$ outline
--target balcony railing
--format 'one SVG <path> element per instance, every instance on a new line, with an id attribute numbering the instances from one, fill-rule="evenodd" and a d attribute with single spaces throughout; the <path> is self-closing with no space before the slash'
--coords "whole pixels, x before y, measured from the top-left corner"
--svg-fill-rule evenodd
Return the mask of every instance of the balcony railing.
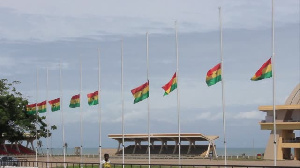
<path id="1" fill-rule="evenodd" d="M 298 137 L 291 139 L 283 140 L 283 143 L 300 143 L 300 137 Z"/>
<path id="2" fill-rule="evenodd" d="M 300 120 L 288 120 L 278 121 L 278 120 L 275 122 L 300 122 Z M 261 120 L 261 123 L 273 123 L 273 120 L 268 121 L 264 120 Z"/>

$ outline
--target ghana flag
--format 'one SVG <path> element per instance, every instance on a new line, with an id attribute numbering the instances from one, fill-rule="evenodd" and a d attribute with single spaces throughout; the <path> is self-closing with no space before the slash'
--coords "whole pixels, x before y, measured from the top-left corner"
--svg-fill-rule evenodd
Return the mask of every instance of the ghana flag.
<path id="1" fill-rule="evenodd" d="M 166 84 L 162 87 L 165 91 L 164 96 L 169 94 L 171 92 L 177 88 L 177 81 L 176 72 L 175 72 L 171 80 Z"/>
<path id="2" fill-rule="evenodd" d="M 26 105 L 26 109 L 28 115 L 29 113 L 31 115 L 36 113 L 36 103 L 34 104 Z"/>
<path id="3" fill-rule="evenodd" d="M 214 85 L 215 84 L 220 81 L 221 81 L 221 63 L 218 64 L 208 71 L 206 77 L 206 82 L 208 86 Z"/>
<path id="4" fill-rule="evenodd" d="M 255 74 L 251 79 L 252 81 L 256 81 L 261 80 L 267 78 L 271 78 L 272 76 L 272 69 L 271 58 L 266 62 L 262 65 L 262 66 Z"/>
<path id="5" fill-rule="evenodd" d="M 58 99 L 50 100 L 49 103 L 51 106 L 51 111 L 54 112 L 60 110 L 60 98 L 56 98 Z"/>
<path id="6" fill-rule="evenodd" d="M 47 104 L 46 101 L 44 101 L 42 102 L 37 104 L 38 108 L 38 112 L 41 113 L 47 112 L 46 111 L 47 108 L 46 105 Z"/>
<path id="7" fill-rule="evenodd" d="M 149 81 L 136 88 L 131 90 L 132 93 L 135 99 L 134 100 L 134 104 L 139 102 L 149 97 Z"/>
<path id="8" fill-rule="evenodd" d="M 87 94 L 88 99 L 88 103 L 90 106 L 93 105 L 97 105 L 98 103 L 98 91 L 95 91 L 95 92 Z"/>
<path id="9" fill-rule="evenodd" d="M 80 94 L 76 95 L 74 95 L 71 99 L 69 107 L 72 108 L 80 107 Z"/>

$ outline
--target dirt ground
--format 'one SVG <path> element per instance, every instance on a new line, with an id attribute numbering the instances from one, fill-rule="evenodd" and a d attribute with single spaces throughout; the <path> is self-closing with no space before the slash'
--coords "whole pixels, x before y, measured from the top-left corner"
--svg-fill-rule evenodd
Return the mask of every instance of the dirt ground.
<path id="1" fill-rule="evenodd" d="M 224 165 L 224 160 L 220 159 L 219 160 L 213 159 L 214 160 L 200 158 L 196 158 L 190 159 L 184 158 L 182 159 L 181 160 L 181 164 L 184 165 Z M 246 160 L 227 160 L 227 165 L 243 165 L 264 166 L 274 166 L 274 161 L 270 160 L 248 160 L 244 159 Z M 111 158 L 110 157 L 111 163 L 117 163 L 121 164 L 122 162 L 122 157 L 115 156 L 116 149 L 103 149 L 102 152 L 103 154 L 106 153 L 110 154 Z M 151 164 L 178 164 L 179 162 L 177 158 L 169 158 L 165 159 L 151 159 Z M 300 161 L 298 160 L 283 160 L 281 161 L 277 161 L 277 166 L 296 166 L 300 167 Z M 125 158 L 125 164 L 148 164 L 148 160 L 147 158 L 135 159 Z M 98 156 L 90 155 L 86 155 L 81 159 L 86 163 L 97 163 L 100 161 L 99 160 Z M 80 157 L 78 156 L 67 156 L 66 158 L 66 162 L 80 162 Z M 49 159 L 50 162 L 63 162 L 63 156 L 50 156 Z M 40 157 L 39 155 L 38 160 L 39 161 L 47 161 L 47 157 L 46 156 Z M 35 161 L 35 156 L 30 157 L 25 158 L 30 161 Z"/>

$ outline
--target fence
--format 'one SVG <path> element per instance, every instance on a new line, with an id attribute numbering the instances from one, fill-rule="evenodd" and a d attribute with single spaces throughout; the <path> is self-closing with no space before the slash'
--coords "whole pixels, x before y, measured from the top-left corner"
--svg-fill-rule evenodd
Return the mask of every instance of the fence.
<path id="1" fill-rule="evenodd" d="M 263 157 L 260 153 L 259 156 L 260 156 L 259 159 L 257 155 L 254 156 L 242 154 L 240 155 L 227 155 L 226 159 L 227 158 L 229 160 L 247 160 L 245 159 L 254 160 L 259 160 L 263 159 Z M 151 159 L 178 159 L 178 155 L 176 155 L 152 154 L 151 157 Z M 125 157 L 128 159 L 148 159 L 148 154 L 134 154 L 126 155 L 125 153 Z M 208 158 L 195 155 L 181 155 L 181 158 L 184 159 L 208 159 Z M 85 158 L 99 158 L 99 155 L 95 154 L 86 154 L 82 156 Z M 122 155 L 118 154 L 113 156 L 109 157 L 111 158 L 116 159 L 122 159 Z M 223 155 L 216 156 L 218 157 L 213 156 L 214 159 L 225 159 L 225 156 Z M 79 155 L 66 155 L 66 157 L 70 157 L 77 156 Z M 51 155 L 54 156 L 58 157 L 60 156 L 62 157 L 64 155 Z M 39 157 L 46 157 L 46 155 L 39 155 Z"/>
<path id="2" fill-rule="evenodd" d="M 66 167 L 67 168 L 99 168 L 99 163 L 88 163 L 60 162 L 45 162 L 37 161 L 39 162 L 33 161 L 19 161 L 17 167 L 28 167 L 49 168 L 62 168 Z M 168 164 L 150 164 L 150 168 L 201 168 L 250 168 L 299 168 L 299 166 L 259 166 L 239 165 L 192 165 L 188 165 Z M 149 168 L 149 164 L 124 164 L 125 168 Z M 111 168 L 122 168 L 123 164 L 119 163 L 111 163 Z M 0 167 L 4 166 L 0 164 Z"/>

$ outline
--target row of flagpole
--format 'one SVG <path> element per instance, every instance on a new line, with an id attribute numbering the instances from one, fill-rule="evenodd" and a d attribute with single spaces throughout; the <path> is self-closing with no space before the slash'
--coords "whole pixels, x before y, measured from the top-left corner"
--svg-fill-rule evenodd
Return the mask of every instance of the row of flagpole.
<path id="1" fill-rule="evenodd" d="M 275 76 L 274 65 L 275 59 L 274 61 L 275 53 L 275 45 L 274 38 L 275 34 L 274 29 L 274 0 L 272 0 L 272 63 L 273 61 L 272 68 L 273 85 L 273 119 L 274 141 L 274 166 L 278 165 L 277 164 L 277 142 L 276 124 L 276 117 L 275 100 Z"/>
<path id="2" fill-rule="evenodd" d="M 124 135 L 125 131 L 124 122 L 124 94 L 123 79 L 123 38 L 121 41 L 121 88 L 122 110 L 122 160 L 123 168 L 124 168 L 125 160 L 125 149 L 124 142 L 125 144 Z"/>
<path id="3" fill-rule="evenodd" d="M 150 108 L 149 99 L 147 100 L 147 104 L 148 120 L 147 124 L 148 130 L 148 160 L 149 168 L 150 168 L 151 160 L 150 155 L 151 157 L 151 151 L 150 144 L 151 146 L 150 135 Z M 146 34 L 146 52 L 147 68 L 147 81 L 149 81 L 149 44 L 148 46 L 149 41 L 148 36 L 148 31 Z"/>
<path id="4" fill-rule="evenodd" d="M 47 154 L 47 162 L 49 162 L 49 137 L 48 139 L 49 135 L 49 123 L 48 112 L 46 113 L 46 117 L 47 131 L 47 141 L 46 139 L 47 143 L 47 152 L 46 150 Z M 48 101 L 48 83 L 49 85 L 48 80 L 48 67 L 47 69 L 47 73 L 46 77 L 47 79 L 46 86 L 47 84 L 46 88 L 47 92 L 46 94 L 46 98 Z"/>
<path id="5" fill-rule="evenodd" d="M 100 164 L 98 165 L 101 165 L 102 149 L 102 136 L 101 138 L 102 130 L 101 123 L 102 119 L 101 112 L 101 103 L 99 96 L 98 97 L 98 106 L 99 122 L 99 162 Z M 100 49 L 98 49 L 98 94 L 100 93 L 101 87 L 101 76 L 100 61 Z"/>
<path id="6" fill-rule="evenodd" d="M 62 85 L 62 79 L 61 62 L 59 65 L 59 73 L 60 81 L 59 79 L 60 94 L 61 100 L 60 98 L 60 103 L 62 132 L 63 152 L 63 162 L 65 163 L 66 161 L 66 146 L 65 137 L 64 120 L 63 105 L 63 101 L 62 96 L 63 98 Z M 80 163 L 82 163 L 83 144 L 83 140 L 82 117 L 82 108 L 80 105 L 80 145 Z M 100 103 L 98 103 L 98 109 L 97 109 L 99 116 L 99 163 L 101 163 L 101 110 Z M 47 139 L 46 137 L 47 145 L 47 152 L 46 150 L 47 156 L 47 162 L 49 162 L 49 128 L 50 130 L 49 125 L 50 125 L 49 120 L 49 115 L 48 117 L 49 110 L 46 110 L 46 114 L 47 134 Z M 38 133 L 37 129 L 38 125 L 37 122 L 39 113 L 37 109 L 36 114 L 36 121 L 35 125 L 36 135 L 36 154 L 35 158 L 36 162 L 36 166 L 37 166 L 38 156 L 38 148 L 39 144 L 38 137 Z M 36 88 L 36 103 L 35 108 L 38 109 L 38 104 L 39 92 L 39 77 L 38 79 L 39 73 L 38 69 L 37 67 Z M 99 50 L 98 61 L 98 94 L 100 90 L 100 52 Z M 82 64 L 80 61 L 80 95 L 82 92 Z M 46 76 L 47 84 L 46 103 L 48 100 L 48 67 L 46 71 L 47 75 Z M 64 163 L 64 167 L 67 167 L 66 166 Z"/>
<path id="7" fill-rule="evenodd" d="M 180 123 L 180 108 L 179 85 L 179 63 L 178 44 L 177 25 L 177 21 L 175 21 L 175 35 L 176 61 L 177 89 L 177 105 L 178 127 L 178 164 L 181 165 L 181 137 L 180 132 L 181 134 Z M 125 144 L 124 137 L 124 131 L 125 133 L 124 124 L 124 110 L 123 79 L 123 39 L 121 42 L 121 80 L 122 114 L 122 157 L 122 162 L 124 166 L 125 161 L 124 154 L 125 149 L 124 142 Z M 63 97 L 62 86 L 62 78 L 61 63 L 59 64 L 60 82 L 60 94 L 61 100 L 60 98 L 61 114 L 62 130 L 63 152 L 63 161 L 66 162 L 66 146 L 65 139 L 64 120 L 63 107 L 63 102 L 62 95 Z M 150 127 L 150 111 L 149 98 L 148 101 L 147 107 L 148 111 L 148 125 L 148 160 L 149 166 L 151 163 L 151 157 L 150 159 L 151 154 Z M 82 106 L 80 106 L 80 163 L 82 163 L 83 143 L 83 139 L 82 134 L 83 136 L 82 121 Z M 101 149 L 101 110 L 100 103 L 98 103 L 99 127 L 99 163 L 101 163 L 101 154 L 102 156 Z M 147 70 L 147 81 L 149 81 L 149 65 L 148 61 L 149 57 L 148 38 L 148 31 L 146 34 L 146 48 Z M 100 51 L 98 48 L 98 94 L 100 91 L 100 84 L 101 80 L 100 75 Z M 82 93 L 82 63 L 80 59 L 80 96 Z M 49 136 L 49 132 L 47 130 L 47 160 L 49 163 L 49 145 L 48 140 Z M 37 72 L 36 103 L 36 108 L 37 110 L 38 94 L 38 69 Z M 47 69 L 47 90 L 48 88 L 48 67 Z M 49 127 L 48 113 L 47 109 L 47 124 Z M 47 91 L 47 102 L 48 100 L 48 89 Z M 36 139 L 38 136 L 36 128 Z M 37 160 L 37 150 L 36 151 L 36 162 Z M 222 42 L 221 44 L 221 52 L 222 50 Z M 225 127 L 224 128 L 224 136 L 225 134 Z M 225 157 L 226 155 L 226 148 L 225 150 Z M 223 125 L 225 126 L 225 121 Z M 37 148 L 38 142 L 36 147 Z M 226 158 L 225 163 L 226 165 Z M 222 37 L 222 32 L 221 35 Z M 224 115 L 224 110 L 223 113 Z M 38 117 L 38 112 L 37 115 Z M 224 141 L 225 143 L 225 138 Z"/>
<path id="8" fill-rule="evenodd" d="M 38 125 L 38 111 L 36 114 L 36 124 L 35 122 L 36 129 L 35 127 L 36 133 L 36 155 L 35 157 L 36 161 L 35 165 L 36 164 L 35 166 L 37 167 L 37 161 L 38 157 L 37 159 L 38 153 L 38 133 L 37 129 Z M 39 74 L 38 73 L 38 69 L 37 69 L 36 73 L 37 77 L 36 75 L 37 78 L 36 83 L 36 108 L 37 110 L 38 98 L 38 87 L 39 89 L 38 80 L 39 82 L 38 78 Z"/>
<path id="9" fill-rule="evenodd" d="M 178 125 L 178 164 L 181 165 L 181 140 L 180 135 L 181 131 L 180 122 L 180 105 L 179 88 L 179 58 L 178 47 L 178 43 L 177 26 L 177 21 L 175 21 L 175 42 L 176 48 L 175 46 L 176 52 L 176 67 L 177 83 L 177 109 Z"/>
<path id="10" fill-rule="evenodd" d="M 221 69 L 222 97 L 223 124 L 224 148 L 225 158 L 224 164 L 227 165 L 226 129 L 225 101 L 224 86 L 224 77 L 223 50 L 223 42 L 222 19 L 222 11 L 220 6 L 219 9 L 220 35 L 220 49 L 221 65 Z M 177 97 L 177 105 L 178 127 L 178 164 L 181 165 L 181 145 L 180 114 L 179 75 L 179 63 L 178 44 L 177 27 L 177 23 L 175 20 L 175 34 L 176 56 Z M 275 54 L 274 47 L 274 17 L 273 11 L 274 9 L 272 0 L 272 63 L 273 91 L 273 108 L 274 146 L 274 165 L 276 166 L 277 155 L 276 146 L 276 121 L 275 98 L 275 86 L 274 63 L 274 58 Z M 122 162 L 124 167 L 125 162 L 124 153 L 125 149 L 124 142 L 125 144 L 124 135 L 125 131 L 124 124 L 124 105 L 123 70 L 123 40 L 121 40 L 121 84 L 122 118 Z M 63 147 L 63 157 L 64 163 L 66 160 L 66 150 L 65 135 L 64 124 L 63 103 L 62 80 L 61 63 L 59 64 L 60 82 L 60 94 L 61 100 L 60 104 L 61 108 L 62 135 Z M 150 124 L 150 110 L 149 97 L 147 101 L 148 120 L 147 124 L 148 130 L 148 160 L 149 166 L 151 163 L 151 155 Z M 98 100 L 98 107 L 97 109 L 99 117 L 99 164 L 101 164 L 101 152 L 102 148 L 101 139 L 101 111 L 100 100 Z M 81 141 L 80 150 L 80 162 L 82 163 L 83 144 L 83 140 L 82 133 L 83 135 L 82 122 L 82 108 L 80 105 L 80 137 Z M 147 70 L 147 80 L 149 83 L 149 50 L 148 46 L 149 42 L 148 35 L 148 31 L 146 34 L 146 48 Z M 98 48 L 98 93 L 100 93 L 101 88 L 100 81 L 101 83 L 100 72 L 100 51 Z M 38 82 L 38 77 L 39 73 L 37 68 L 36 96 L 36 108 L 37 110 L 38 98 L 39 98 L 38 91 L 39 87 Z M 80 59 L 80 96 L 82 93 L 82 63 Z M 49 129 L 48 127 L 47 134 L 47 160 L 49 163 L 49 144 L 48 140 L 49 136 Z M 37 122 L 36 124 L 36 162 L 37 160 L 37 151 L 38 143 Z M 47 102 L 48 100 L 48 67 L 47 69 Z M 49 127 L 48 110 L 47 111 L 47 126 Z M 36 116 L 37 120 L 38 113 L 37 111 Z"/>
<path id="11" fill-rule="evenodd" d="M 62 132 L 63 148 L 63 162 L 65 163 L 66 161 L 66 149 L 65 134 L 64 120 L 63 105 L 63 99 L 62 84 L 62 72 L 61 63 L 59 64 L 60 82 L 60 94 L 61 98 L 60 102 L 61 110 L 61 114 L 62 128 Z M 66 166 L 64 163 L 64 167 L 66 167 Z"/>
<path id="12" fill-rule="evenodd" d="M 82 120 L 82 105 L 80 105 L 80 163 L 82 163 L 82 159 L 83 147 L 83 138 L 82 134 L 83 136 Z M 80 56 L 80 95 L 82 95 L 82 59 Z M 81 165 L 80 166 L 81 168 Z"/>
<path id="13" fill-rule="evenodd" d="M 223 121 L 223 126 L 224 150 L 225 159 L 224 160 L 224 164 L 227 165 L 227 157 L 226 134 L 226 122 L 225 107 L 225 103 L 224 86 L 224 75 L 223 71 L 224 67 L 223 60 L 223 37 L 222 22 L 221 7 L 219 7 L 219 13 L 220 31 L 220 48 L 221 66 L 221 74 L 222 94 L 222 103 Z"/>

